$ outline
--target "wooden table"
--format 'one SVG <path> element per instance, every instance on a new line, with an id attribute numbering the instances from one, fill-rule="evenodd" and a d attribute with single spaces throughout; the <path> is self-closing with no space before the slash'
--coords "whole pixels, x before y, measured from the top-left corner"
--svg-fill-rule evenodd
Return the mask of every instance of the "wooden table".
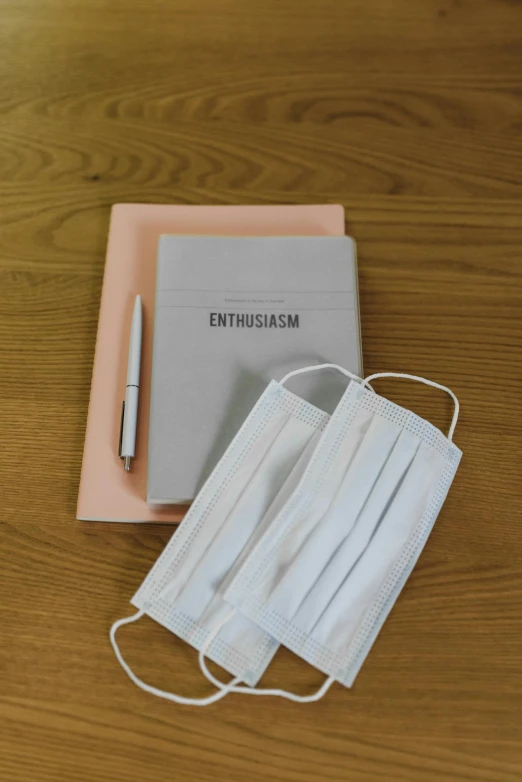
<path id="1" fill-rule="evenodd" d="M 202 782 L 334 782 L 519 782 L 522 778 L 522 383 L 522 79 L 522 4 L 489 0 L 265 0 L 4 0 L 0 5 L 0 264 L 0 450 L 2 545 L 1 778 L 7 782 L 55 782 Z M 177 707 L 137 691 L 117 665 L 107 639 L 110 623 L 130 611 L 128 600 L 169 538 L 172 528 L 77 523 L 75 510 L 110 206 L 119 201 L 182 203 L 343 203 L 349 231 L 358 242 L 364 354 L 367 372 L 402 369 L 447 383 L 459 396 L 463 410 L 455 438 L 465 457 L 429 543 L 351 691 L 338 685 L 316 706 L 232 696 L 207 709 Z M 187 694 L 207 693 L 192 649 L 148 620 L 125 630 L 124 649 L 143 678 Z M 379 390 L 446 427 L 450 408 L 437 392 L 382 381 Z M 287 652 L 281 650 L 262 683 L 310 691 L 323 677 Z"/>

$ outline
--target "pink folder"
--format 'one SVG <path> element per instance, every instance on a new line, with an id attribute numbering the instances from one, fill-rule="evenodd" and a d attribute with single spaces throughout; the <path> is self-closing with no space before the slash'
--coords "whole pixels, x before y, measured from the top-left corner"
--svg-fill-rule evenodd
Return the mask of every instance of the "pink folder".
<path id="1" fill-rule="evenodd" d="M 146 502 L 148 427 L 151 371 L 156 258 L 158 238 L 161 234 L 192 234 L 242 236 L 344 235 L 344 208 L 338 205 L 274 206 L 208 206 L 117 204 L 112 209 L 94 363 L 77 510 L 78 520 L 133 522 L 179 522 L 183 517 L 187 507 L 149 508 Z M 140 395 L 136 454 L 130 473 L 125 473 L 118 452 L 122 400 L 125 394 L 126 372 L 132 312 L 136 294 L 141 294 L 143 305 L 143 334 Z"/>

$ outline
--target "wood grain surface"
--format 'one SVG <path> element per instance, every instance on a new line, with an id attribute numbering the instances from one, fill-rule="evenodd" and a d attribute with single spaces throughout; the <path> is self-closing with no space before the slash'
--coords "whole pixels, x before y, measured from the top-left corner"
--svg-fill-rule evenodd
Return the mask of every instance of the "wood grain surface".
<path id="1" fill-rule="evenodd" d="M 2 526 L 1 608 L 0 777 L 7 782 L 172 782 L 328 782 L 520 782 L 522 775 L 522 4 L 513 0 L 4 0 L 0 1 L 0 506 Z M 351 690 L 336 685 L 319 704 L 298 705 L 278 700 L 232 696 L 207 709 L 176 707 L 136 690 L 118 666 L 108 642 L 109 624 L 131 610 L 128 601 L 169 538 L 172 528 L 76 522 L 75 510 L 110 206 L 121 201 L 176 203 L 343 203 L 349 230 L 358 243 L 365 370 L 400 370 L 427 376 L 453 387 L 463 406 L 455 440 L 465 453 L 461 467 L 426 549 Z M 123 649 L 144 679 L 190 696 L 207 693 L 192 649 L 147 619 L 121 633 Z M 445 427 L 450 421 L 449 405 L 436 392 L 381 380 L 378 390 Z M 323 676 L 283 649 L 261 682 L 306 692 L 319 684 Z"/>

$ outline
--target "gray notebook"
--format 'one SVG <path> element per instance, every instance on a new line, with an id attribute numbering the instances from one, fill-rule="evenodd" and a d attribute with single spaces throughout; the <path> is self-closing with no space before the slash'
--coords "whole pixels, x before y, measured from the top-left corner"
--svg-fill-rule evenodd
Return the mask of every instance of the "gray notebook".
<path id="1" fill-rule="evenodd" d="M 362 372 L 355 244 L 350 237 L 233 238 L 233 237 L 167 236 L 160 237 L 157 270 L 148 461 L 148 503 L 162 505 L 192 501 L 271 378 L 279 380 L 290 370 L 317 363 L 337 363 L 358 374 Z M 328 371 L 299 376 L 289 382 L 289 389 L 330 413 L 347 384 L 339 373 Z"/>

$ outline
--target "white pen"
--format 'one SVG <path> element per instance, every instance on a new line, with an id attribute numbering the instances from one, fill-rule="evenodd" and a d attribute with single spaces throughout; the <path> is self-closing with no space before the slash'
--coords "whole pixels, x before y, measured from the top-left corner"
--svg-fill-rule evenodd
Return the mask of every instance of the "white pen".
<path id="1" fill-rule="evenodd" d="M 132 319 L 129 349 L 125 398 L 122 408 L 119 455 L 124 461 L 124 471 L 130 471 L 131 459 L 135 457 L 135 449 L 138 409 L 142 332 L 142 305 L 141 296 L 137 294 L 135 302 Z"/>

